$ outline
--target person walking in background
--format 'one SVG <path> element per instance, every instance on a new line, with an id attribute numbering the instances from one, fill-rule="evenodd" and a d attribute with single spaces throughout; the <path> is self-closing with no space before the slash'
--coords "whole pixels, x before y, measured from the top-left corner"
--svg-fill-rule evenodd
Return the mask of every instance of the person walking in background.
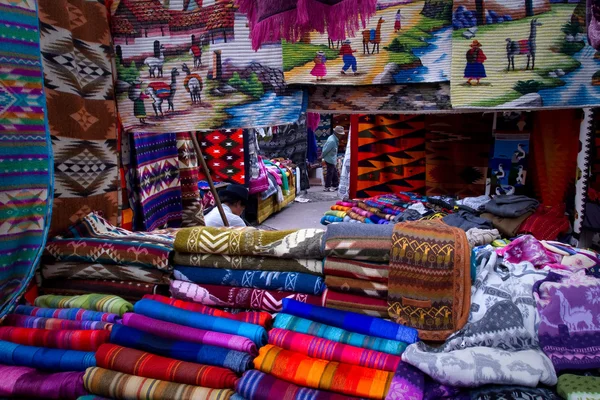
<path id="1" fill-rule="evenodd" d="M 315 65 L 311 71 L 311 75 L 315 76 L 317 81 L 322 81 L 327 74 L 326 61 L 326 57 L 324 51 L 318 51 L 313 61 Z"/>
<path id="2" fill-rule="evenodd" d="M 344 64 L 341 74 L 345 75 L 347 70 L 352 67 L 352 70 L 356 75 L 357 71 L 357 63 L 356 58 L 353 53 L 354 53 L 358 50 L 353 50 L 351 47 L 351 41 L 346 39 L 343 43 L 339 53 L 342 57 Z"/>
<path id="3" fill-rule="evenodd" d="M 397 13 L 395 16 L 394 32 L 397 32 L 401 30 L 402 29 L 401 22 L 402 18 L 400 9 L 398 9 Z"/>
<path id="4" fill-rule="evenodd" d="M 467 62 L 464 73 L 464 78 L 467 79 L 467 84 L 472 85 L 472 80 L 475 79 L 477 85 L 479 84 L 481 79 L 487 77 L 485 68 L 483 64 L 487 58 L 481 49 L 482 45 L 476 40 L 474 40 L 471 45 L 471 49 L 467 52 L 466 56 Z"/>
<path id="5" fill-rule="evenodd" d="M 339 145 L 339 137 L 345 135 L 345 129 L 341 126 L 336 126 L 333 131 L 333 134 L 329 136 L 322 150 L 322 158 L 326 165 L 326 172 L 325 187 L 324 191 L 330 192 L 334 192 L 338 190 L 339 182 L 339 174 L 337 170 L 337 157 Z"/>

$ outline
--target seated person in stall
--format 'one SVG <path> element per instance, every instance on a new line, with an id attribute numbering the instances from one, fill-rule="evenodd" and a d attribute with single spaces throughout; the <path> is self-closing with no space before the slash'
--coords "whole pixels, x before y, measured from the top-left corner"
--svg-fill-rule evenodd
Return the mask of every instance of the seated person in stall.
<path id="1" fill-rule="evenodd" d="M 219 197 L 221 202 L 230 227 L 247 227 L 245 221 L 240 217 L 245 210 L 249 194 L 248 189 L 241 185 L 233 184 L 224 189 L 219 192 Z M 205 225 L 211 227 L 225 227 L 219 212 L 218 207 L 214 207 L 205 217 Z"/>

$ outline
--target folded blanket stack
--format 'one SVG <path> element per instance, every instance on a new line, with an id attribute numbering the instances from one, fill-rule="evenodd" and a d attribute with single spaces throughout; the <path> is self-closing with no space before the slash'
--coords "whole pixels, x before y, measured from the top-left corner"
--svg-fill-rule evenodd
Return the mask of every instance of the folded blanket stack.
<path id="1" fill-rule="evenodd" d="M 499 195 L 494 198 L 485 205 L 485 213 L 481 214 L 481 218 L 491 221 L 494 227 L 499 230 L 503 237 L 510 238 L 516 237 L 520 227 L 529 217 L 533 215 L 539 205 L 538 201 L 529 197 L 520 195 Z"/>
<path id="2" fill-rule="evenodd" d="M 93 292 L 116 295 L 132 301 L 142 298 L 145 294 L 168 293 L 168 287 L 171 267 L 169 263 L 169 257 L 173 247 L 174 231 L 132 232 L 113 226 L 97 214 L 91 213 L 70 227 L 62 236 L 58 236 L 48 241 L 41 270 L 42 280 L 42 292 L 48 294 L 71 295 L 85 294 Z"/>
<path id="3" fill-rule="evenodd" d="M 247 400 L 267 400 L 276 398 L 297 399 L 326 399 L 335 400 L 361 398 L 382 399 L 386 397 L 394 373 L 401 363 L 400 355 L 407 345 L 418 340 L 416 330 L 386 321 L 349 312 L 333 310 L 285 299 L 281 313 L 275 318 L 274 329 L 269 332 L 269 344 L 260 349 L 258 357 L 254 359 L 255 370 L 247 371 L 236 384 L 236 392 Z"/>
<path id="4" fill-rule="evenodd" d="M 387 305 L 388 277 L 389 265 L 389 253 L 392 242 L 393 225 L 362 225 L 346 223 L 329 225 L 324 238 L 324 251 L 326 255 L 324 264 L 325 282 L 327 289 L 323 297 L 323 302 L 326 307 L 334 308 L 379 317 L 388 318 Z"/>
<path id="5" fill-rule="evenodd" d="M 322 238 L 325 231 L 314 229 L 307 229 L 284 231 L 264 231 L 249 227 L 239 229 L 198 227 L 180 230 L 175 239 L 174 279 L 171 283 L 171 293 L 173 297 L 230 310 L 248 309 L 275 312 L 281 311 L 281 301 L 287 298 L 320 306 L 325 288 L 323 277 L 322 254 Z"/>

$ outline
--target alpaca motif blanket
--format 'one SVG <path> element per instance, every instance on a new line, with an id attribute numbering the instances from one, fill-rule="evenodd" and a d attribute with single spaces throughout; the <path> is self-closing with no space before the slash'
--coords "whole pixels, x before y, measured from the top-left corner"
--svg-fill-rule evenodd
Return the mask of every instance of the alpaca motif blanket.
<path id="1" fill-rule="evenodd" d="M 116 56 L 116 73 L 115 96 L 125 132 L 185 132 L 201 130 L 253 128 L 260 119 L 262 126 L 286 125 L 297 121 L 303 106 L 303 91 L 288 89 L 284 80 L 281 44 L 273 42 L 256 52 L 252 49 L 247 17 L 235 8 L 232 0 L 222 0 L 199 6 L 190 1 L 170 3 L 144 0 L 120 0 L 112 6 L 111 30 Z"/>
<path id="2" fill-rule="evenodd" d="M 202 254 L 182 253 L 176 252 L 173 257 L 173 264 L 180 266 L 189 266 L 207 268 L 214 268 L 236 270 L 254 270 L 265 271 L 296 272 L 315 275 L 323 275 L 323 263 L 321 259 L 289 258 L 277 258 L 265 256 L 242 256 L 222 254 Z"/>
<path id="3" fill-rule="evenodd" d="M 376 6 L 376 12 L 362 29 L 349 31 L 345 37 L 332 35 L 331 29 L 327 34 L 320 30 L 305 33 L 297 43 L 283 42 L 283 54 L 285 78 L 288 83 L 299 84 L 334 85 L 384 85 L 421 82 L 441 82 L 448 81 L 450 76 L 450 60 L 452 37 L 451 17 L 452 0 L 432 1 L 394 2 L 379 0 Z M 343 14 L 335 17 L 343 20 Z M 309 2 L 317 4 L 322 2 Z"/>
<path id="4" fill-rule="evenodd" d="M 471 309 L 468 322 L 462 329 L 450 336 L 442 346 L 434 348 L 422 342 L 409 346 L 403 354 L 403 361 L 412 365 L 442 384 L 461 387 L 476 387 L 489 384 L 516 385 L 534 387 L 541 383 L 550 386 L 556 384 L 557 378 L 552 362 L 539 348 L 537 333 L 538 316 L 532 290 L 535 283 L 545 278 L 548 273 L 537 269 L 530 263 L 511 264 L 505 261 L 501 263 L 496 256 L 490 258 L 479 274 L 472 288 Z"/>
<path id="5" fill-rule="evenodd" d="M 514 109 L 582 107 L 597 106 L 600 101 L 596 72 L 600 69 L 600 61 L 594 58 L 596 51 L 587 40 L 585 21 L 586 17 L 585 0 L 571 1 L 567 4 L 543 1 L 528 5 L 516 0 L 508 0 L 501 4 L 489 3 L 477 8 L 473 3 L 465 1 L 455 1 L 453 7 L 452 74 L 452 100 L 454 108 L 507 108 Z"/>
<path id="6" fill-rule="evenodd" d="M 319 259 L 323 257 L 321 246 L 324 231 L 316 229 L 306 229 L 282 231 L 265 231 L 250 227 L 238 229 L 207 227 L 198 227 L 196 228 L 186 228 L 179 231 L 175 241 L 175 251 L 183 253 L 203 253 L 245 256 L 264 256 L 297 259 Z"/>

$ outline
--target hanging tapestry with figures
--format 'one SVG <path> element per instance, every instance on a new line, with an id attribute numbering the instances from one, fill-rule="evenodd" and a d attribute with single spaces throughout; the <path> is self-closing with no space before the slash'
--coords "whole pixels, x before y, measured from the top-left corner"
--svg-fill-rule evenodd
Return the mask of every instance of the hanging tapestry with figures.
<path id="1" fill-rule="evenodd" d="M 297 43 L 283 42 L 283 65 L 286 81 L 290 84 L 341 85 L 370 85 L 374 84 L 387 85 L 403 83 L 428 82 L 443 82 L 449 80 L 451 63 L 450 56 L 453 30 L 451 24 L 452 0 L 430 0 L 400 1 L 378 0 L 376 14 L 370 18 L 366 28 L 349 35 L 346 40 L 333 40 L 327 35 L 315 31 L 304 34 Z"/>
<path id="2" fill-rule="evenodd" d="M 586 0 L 558 1 L 491 0 L 483 2 L 478 6 L 471 0 L 455 0 L 453 7 L 452 73 L 452 103 L 455 108 L 486 108 L 529 109 L 537 107 L 579 107 L 596 106 L 600 104 L 600 60 L 587 39 L 586 26 Z"/>
<path id="3" fill-rule="evenodd" d="M 351 176 L 355 177 L 351 182 L 351 198 L 364 198 L 387 193 L 395 193 L 404 191 L 413 192 L 425 192 L 426 163 L 425 140 L 425 116 L 393 115 L 364 115 L 359 117 L 356 126 L 352 128 L 351 143 Z"/>
<path id="4" fill-rule="evenodd" d="M 53 143 L 55 179 L 54 194 L 55 198 L 51 228 L 51 235 L 64 231 L 69 226 L 92 211 L 98 211 L 113 224 L 117 223 L 119 210 L 118 205 L 119 169 L 117 147 L 117 122 L 113 89 L 112 60 L 113 52 L 105 2 L 101 0 L 39 0 L 41 50 L 44 69 L 49 125 Z"/>
<path id="5" fill-rule="evenodd" d="M 158 0 L 119 0 L 112 7 L 114 14 L 111 20 L 112 34 L 115 46 L 117 71 L 116 96 L 124 127 L 129 131 L 175 132 L 208 129 L 245 128 L 254 127 L 257 120 L 266 125 L 288 124 L 297 120 L 303 104 L 303 93 L 299 90 L 287 90 L 282 69 L 282 48 L 280 43 L 265 44 L 256 52 L 252 51 L 247 18 L 233 7 L 233 0 L 216 0 L 207 4 L 199 0 L 162 2 Z"/>

